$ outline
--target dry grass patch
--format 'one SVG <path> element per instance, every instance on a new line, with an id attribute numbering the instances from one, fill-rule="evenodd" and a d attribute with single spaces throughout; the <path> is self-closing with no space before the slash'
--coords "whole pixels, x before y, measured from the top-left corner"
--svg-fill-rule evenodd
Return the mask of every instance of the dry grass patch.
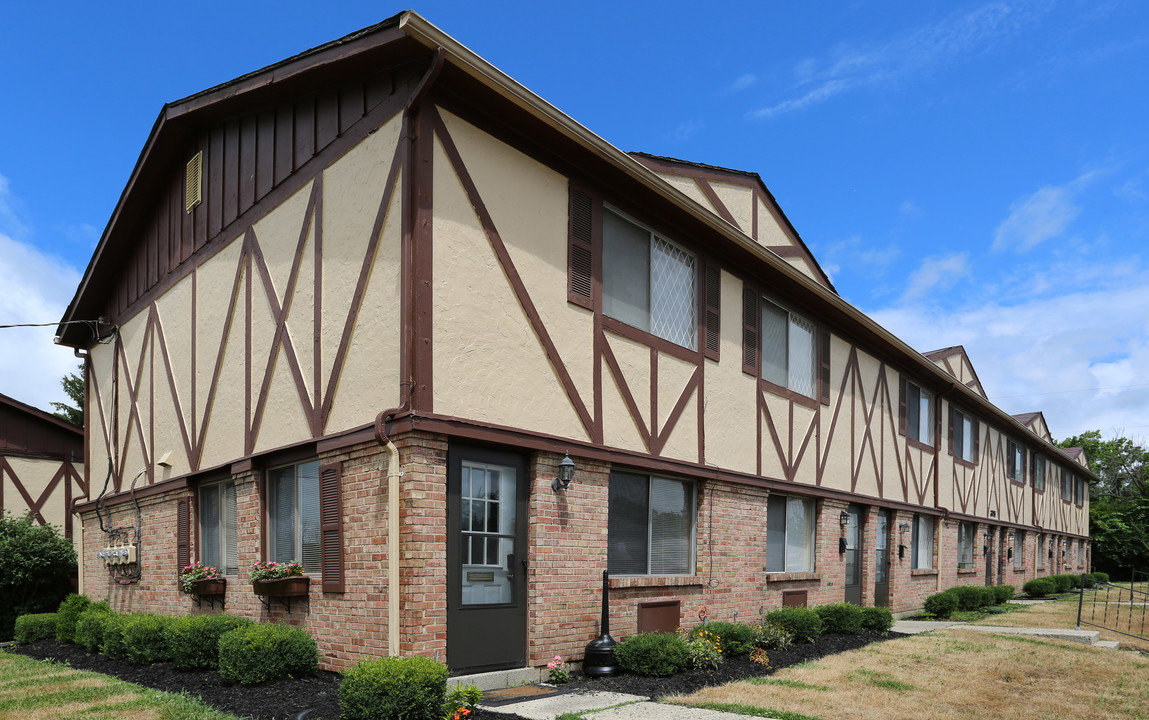
<path id="1" fill-rule="evenodd" d="M 970 624 L 1009 627 L 1021 627 L 1067 629 L 1075 629 L 1077 623 L 1078 597 L 1056 599 L 1044 603 L 1026 606 L 1022 610 L 1000 615 L 989 615 Z M 1130 613 L 1128 605 L 1121 607 L 1118 614 L 1116 605 L 1110 604 L 1107 617 L 1103 615 L 1103 606 L 1093 604 L 1092 600 L 1096 593 L 1086 590 L 1083 607 L 1083 621 L 1119 628 L 1127 632 L 1140 630 L 1142 621 L 1141 614 L 1145 612 L 1144 627 L 1149 631 L 1149 612 L 1138 606 L 1134 606 L 1134 623 L 1132 627 L 1128 624 Z M 1082 629 L 1100 631 L 1101 639 L 1119 641 L 1122 648 L 1149 652 L 1149 640 L 1135 638 L 1083 623 Z"/>
<path id="2" fill-rule="evenodd" d="M 1116 718 L 1144 718 L 1149 702 L 1149 661 L 1137 655 L 1050 640 L 963 631 L 956 628 L 874 644 L 869 647 L 818 660 L 817 664 L 783 669 L 763 680 L 741 682 L 703 690 L 691 696 L 670 698 L 670 702 L 781 718 L 829 720 L 958 719 L 1009 717 L 1013 720 L 1037 720 L 1069 716 L 1086 720 L 1112 720 Z"/>

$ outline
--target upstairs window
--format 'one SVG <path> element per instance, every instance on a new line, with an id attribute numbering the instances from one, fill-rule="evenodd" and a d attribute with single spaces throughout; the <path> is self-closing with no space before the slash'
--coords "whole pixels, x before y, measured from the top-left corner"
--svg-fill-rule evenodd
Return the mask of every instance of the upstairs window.
<path id="1" fill-rule="evenodd" d="M 608 537 L 608 569 L 614 575 L 693 575 L 694 555 L 694 522 L 695 510 L 694 483 L 678 480 L 617 471 L 611 474 L 609 482 Z"/>
<path id="2" fill-rule="evenodd" d="M 767 572 L 813 572 L 815 565 L 815 552 L 816 504 L 814 500 L 770 494 L 767 505 Z"/>
<path id="3" fill-rule="evenodd" d="M 1008 474 L 1010 479 L 1014 482 L 1021 484 L 1025 484 L 1025 448 L 1011 440 L 1007 442 L 1008 464 Z"/>
<path id="4" fill-rule="evenodd" d="M 950 405 L 950 436 L 949 448 L 950 454 L 962 460 L 976 464 L 979 450 L 978 427 L 978 420 Z"/>
<path id="5" fill-rule="evenodd" d="M 1074 479 L 1074 497 L 1076 505 L 1083 506 L 1085 481 L 1079 477 Z"/>
<path id="6" fill-rule="evenodd" d="M 603 207 L 603 313 L 608 316 L 673 343 L 693 350 L 697 348 L 697 260 L 694 255 L 617 212 Z"/>
<path id="7" fill-rule="evenodd" d="M 1072 499 L 1072 492 L 1073 477 L 1071 472 L 1065 468 L 1061 468 L 1061 499 L 1065 502 L 1070 502 Z"/>
<path id="8" fill-rule="evenodd" d="M 764 298 L 762 302 L 761 325 L 762 379 L 812 399 L 816 393 L 815 352 L 816 326 L 811 322 Z"/>
<path id="9" fill-rule="evenodd" d="M 957 549 L 958 555 L 957 559 L 958 563 L 958 568 L 965 569 L 973 568 L 975 534 L 976 532 L 974 523 L 966 522 L 961 522 L 958 526 L 958 544 Z"/>
<path id="10" fill-rule="evenodd" d="M 1039 454 L 1035 454 L 1033 464 L 1033 486 L 1034 490 L 1040 492 L 1044 491 L 1045 484 L 1046 462 L 1045 457 Z"/>
<path id="11" fill-rule="evenodd" d="M 933 393 L 912 381 L 902 377 L 900 391 L 899 418 L 901 431 L 909 438 L 931 446 L 933 442 L 934 406 L 934 398 Z"/>
<path id="12" fill-rule="evenodd" d="M 203 564 L 215 567 L 226 575 L 236 575 L 238 571 L 237 548 L 237 502 L 235 482 L 227 481 L 201 487 L 199 493 L 200 534 L 199 539 L 199 559 Z"/>

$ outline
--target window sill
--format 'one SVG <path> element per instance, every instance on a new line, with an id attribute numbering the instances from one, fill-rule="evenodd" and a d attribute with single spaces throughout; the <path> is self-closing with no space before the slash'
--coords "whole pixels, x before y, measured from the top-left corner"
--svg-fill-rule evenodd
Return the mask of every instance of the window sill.
<path id="1" fill-rule="evenodd" d="M 919 569 L 911 569 L 911 576 L 936 576 L 938 573 L 937 569 L 933 568 L 921 568 Z"/>
<path id="2" fill-rule="evenodd" d="M 960 568 L 956 571 L 958 575 L 976 575 L 978 569 L 974 568 Z"/>
<path id="3" fill-rule="evenodd" d="M 819 404 L 817 399 L 803 395 L 795 391 L 760 378 L 760 386 L 766 391 L 778 396 L 788 399 L 815 410 Z"/>
<path id="4" fill-rule="evenodd" d="M 704 581 L 698 576 L 625 576 L 609 578 L 609 587 L 615 589 L 653 587 L 692 586 L 702 585 Z"/>
<path id="5" fill-rule="evenodd" d="M 976 462 L 968 460 L 955 455 L 953 458 L 954 463 L 971 469 L 976 467 Z"/>
<path id="6" fill-rule="evenodd" d="M 776 582 L 803 581 L 820 581 L 822 578 L 821 573 L 813 572 L 808 573 L 768 573 L 766 576 L 766 583 Z"/>
<path id="7" fill-rule="evenodd" d="M 1027 568 L 1023 567 L 1016 567 L 1016 565 L 1013 569 L 1014 574 L 1015 573 L 1023 573 L 1027 572 Z"/>
<path id="8" fill-rule="evenodd" d="M 931 444 L 926 443 L 908 436 L 906 436 L 907 445 L 922 451 L 931 453 L 935 452 L 935 447 Z"/>

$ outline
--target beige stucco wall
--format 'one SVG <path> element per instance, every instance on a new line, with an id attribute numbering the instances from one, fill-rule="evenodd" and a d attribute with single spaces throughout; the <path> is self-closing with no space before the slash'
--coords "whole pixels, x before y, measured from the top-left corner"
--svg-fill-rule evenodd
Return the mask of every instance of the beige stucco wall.
<path id="1" fill-rule="evenodd" d="M 395 188 L 373 256 L 367 255 L 402 123 L 396 116 L 324 169 L 315 215 L 306 213 L 317 183 L 309 182 L 256 220 L 250 234 L 265 262 L 270 291 L 256 261 L 245 258 L 246 231 L 240 230 L 214 254 L 119 328 L 124 354 L 113 373 L 115 344 L 94 346 L 90 355 L 99 393 L 91 405 L 88 439 L 91 456 L 101 468 L 111 446 L 124 470 L 124 484 L 150 463 L 157 481 L 196 470 L 196 445 L 204 438 L 198 469 L 213 467 L 246 456 L 245 435 L 266 383 L 266 403 L 253 440 L 255 453 L 369 424 L 380 410 L 397 404 L 399 392 L 399 298 L 400 246 L 399 185 Z M 350 342 L 341 373 L 334 373 L 336 354 L 350 315 L 354 292 L 366 261 L 367 281 L 361 305 L 352 319 Z M 288 307 L 284 336 L 293 349 L 303 390 L 301 394 L 284 345 L 275 350 L 275 305 Z M 308 424 L 307 407 L 322 404 L 329 392 L 333 398 L 327 423 L 315 432 Z M 315 248 L 322 231 L 322 261 L 317 263 Z M 169 453 L 170 471 L 154 464 Z M 134 413 L 129 387 L 137 387 Z M 251 313 L 248 317 L 246 298 L 250 289 Z M 323 295 L 316 298 L 317 278 Z M 148 320 L 154 310 L 156 328 Z"/>

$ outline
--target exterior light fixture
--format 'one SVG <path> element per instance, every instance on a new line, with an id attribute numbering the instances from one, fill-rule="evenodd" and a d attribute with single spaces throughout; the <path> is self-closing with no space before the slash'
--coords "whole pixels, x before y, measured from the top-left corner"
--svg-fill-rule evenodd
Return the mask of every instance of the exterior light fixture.
<path id="1" fill-rule="evenodd" d="M 573 479 L 575 470 L 575 464 L 569 456 L 567 452 L 559 465 L 559 475 L 552 480 L 552 491 L 557 492 L 561 489 L 566 490 Z"/>
<path id="2" fill-rule="evenodd" d="M 989 517 L 996 517 L 996 511 L 994 510 L 990 510 L 989 513 Z"/>
<path id="3" fill-rule="evenodd" d="M 904 533 L 911 531 L 911 525 L 908 523 L 901 523 L 898 525 L 899 535 L 898 556 L 899 560 L 903 559 L 905 554 L 906 546 L 904 543 Z"/>
<path id="4" fill-rule="evenodd" d="M 840 512 L 840 525 L 844 527 L 848 526 L 850 515 L 845 511 Z"/>

